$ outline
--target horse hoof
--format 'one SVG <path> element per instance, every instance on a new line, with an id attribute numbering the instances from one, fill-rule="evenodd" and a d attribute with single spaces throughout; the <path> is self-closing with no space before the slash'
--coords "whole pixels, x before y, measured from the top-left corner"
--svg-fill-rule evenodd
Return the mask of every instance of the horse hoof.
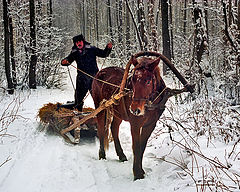
<path id="1" fill-rule="evenodd" d="M 106 156 L 104 151 L 99 151 L 99 160 L 104 159 L 106 159 Z"/>
<path id="2" fill-rule="evenodd" d="M 119 156 L 119 161 L 121 162 L 128 161 L 126 156 L 124 154 L 123 156 Z"/>
<path id="3" fill-rule="evenodd" d="M 144 179 L 144 175 L 142 174 L 141 175 L 135 176 L 134 177 L 134 181 L 141 179 Z"/>

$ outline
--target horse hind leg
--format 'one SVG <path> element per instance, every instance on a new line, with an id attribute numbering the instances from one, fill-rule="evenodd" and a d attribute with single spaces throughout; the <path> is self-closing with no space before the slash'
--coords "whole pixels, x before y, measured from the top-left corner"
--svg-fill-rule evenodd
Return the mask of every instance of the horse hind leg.
<path id="1" fill-rule="evenodd" d="M 115 149 L 121 163 L 122 162 L 127 161 L 127 158 L 124 153 L 120 143 L 119 136 L 119 127 L 122 121 L 122 120 L 115 117 L 114 116 L 111 126 L 111 130 L 114 141 Z"/>
<path id="2" fill-rule="evenodd" d="M 103 111 L 101 112 L 97 115 L 98 126 L 97 124 L 97 130 L 100 143 L 99 155 L 99 159 L 106 159 L 105 149 L 104 145 L 106 136 L 105 133 L 105 113 L 107 112 Z"/>

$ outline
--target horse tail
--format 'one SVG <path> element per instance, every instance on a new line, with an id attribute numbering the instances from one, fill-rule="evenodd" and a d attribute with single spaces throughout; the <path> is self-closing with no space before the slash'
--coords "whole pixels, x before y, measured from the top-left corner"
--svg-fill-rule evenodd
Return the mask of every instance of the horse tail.
<path id="1" fill-rule="evenodd" d="M 106 109 L 105 119 L 106 117 L 105 122 L 105 129 L 104 144 L 104 148 L 105 150 L 109 149 L 109 144 L 112 140 L 112 137 L 109 130 L 110 130 L 111 125 L 113 118 L 113 109 L 111 106 Z"/>

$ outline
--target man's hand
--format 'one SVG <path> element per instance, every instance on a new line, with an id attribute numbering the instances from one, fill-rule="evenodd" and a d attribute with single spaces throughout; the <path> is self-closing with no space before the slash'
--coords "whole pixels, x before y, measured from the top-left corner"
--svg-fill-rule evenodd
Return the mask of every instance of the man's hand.
<path id="1" fill-rule="evenodd" d="M 112 48 L 112 43 L 110 41 L 107 45 L 107 48 L 110 49 Z"/>
<path id="2" fill-rule="evenodd" d="M 63 59 L 61 62 L 61 65 L 68 66 L 66 65 L 70 65 L 70 64 L 67 59 Z"/>

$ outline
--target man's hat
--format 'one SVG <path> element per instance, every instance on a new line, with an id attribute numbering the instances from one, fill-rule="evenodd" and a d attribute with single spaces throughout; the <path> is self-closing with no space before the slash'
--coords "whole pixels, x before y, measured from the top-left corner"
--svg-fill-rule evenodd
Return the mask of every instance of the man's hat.
<path id="1" fill-rule="evenodd" d="M 81 34 L 73 37 L 73 41 L 74 45 L 77 41 L 83 41 L 85 45 L 86 44 L 90 44 L 90 43 L 86 41 L 84 36 Z"/>
<path id="2" fill-rule="evenodd" d="M 85 41 L 85 39 L 83 35 L 81 33 L 80 35 L 74 36 L 73 39 L 73 43 L 76 43 L 78 41 Z"/>

